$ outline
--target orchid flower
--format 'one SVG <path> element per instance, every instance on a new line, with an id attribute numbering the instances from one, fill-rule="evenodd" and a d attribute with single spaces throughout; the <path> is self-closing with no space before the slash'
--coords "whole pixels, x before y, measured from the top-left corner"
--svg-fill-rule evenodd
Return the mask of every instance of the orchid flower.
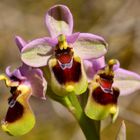
<path id="1" fill-rule="evenodd" d="M 127 95 L 132 93 L 140 89 L 140 75 L 130 71 L 120 68 L 120 63 L 116 60 L 110 60 L 106 65 L 103 57 L 97 60 L 85 61 L 85 63 L 87 74 L 89 78 L 88 78 L 91 83 L 89 87 L 89 95 L 85 109 L 85 111 L 86 115 L 92 119 L 97 120 L 101 120 L 105 118 L 110 114 L 113 118 L 114 122 L 118 114 L 119 108 L 117 105 L 119 95 L 120 96 Z M 89 76 L 89 72 L 90 70 L 90 74 Z M 94 70 L 91 69 L 96 69 Z"/>
<path id="2" fill-rule="evenodd" d="M 10 88 L 11 97 L 8 100 L 9 107 L 6 115 L 2 123 L 2 129 L 11 135 L 17 136 L 26 134 L 28 132 L 35 126 L 35 117 L 29 104 L 29 100 L 32 95 L 40 98 L 45 99 L 46 86 L 47 88 L 47 94 L 53 99 L 65 106 L 74 116 L 78 122 L 87 139 L 88 140 L 100 140 L 100 120 L 104 119 L 111 114 L 113 123 L 118 116 L 119 108 L 117 104 L 119 96 L 131 94 L 133 92 L 140 89 L 140 75 L 130 71 L 120 68 L 120 64 L 117 60 L 113 59 L 106 64 L 104 55 L 107 53 L 107 43 L 102 37 L 89 33 L 81 33 L 79 32 L 73 33 L 73 17 L 68 7 L 61 5 L 55 5 L 48 10 L 45 21 L 50 37 L 45 37 L 36 39 L 27 43 L 21 38 L 17 36 L 15 41 L 20 51 L 23 64 L 12 72 L 8 66 L 6 70 L 6 75 L 0 74 L 0 80 L 5 80 L 6 86 Z M 78 95 L 83 94 L 80 99 L 85 97 L 86 93 L 89 97 L 79 101 Z M 86 99 L 86 105 L 84 104 Z"/>
<path id="3" fill-rule="evenodd" d="M 43 74 L 41 70 L 39 69 L 30 67 L 23 63 L 23 65 L 17 69 L 12 72 L 10 72 L 10 67 L 7 67 L 6 71 L 6 75 L 0 75 L 0 80 L 5 80 L 6 86 L 8 86 L 10 89 L 11 96 L 10 97 L 8 100 L 9 107 L 6 115 L 3 121 L 2 122 L 2 128 L 3 130 L 11 135 L 17 136 L 19 135 L 23 135 L 30 131 L 34 126 L 35 124 L 35 118 L 31 108 L 29 104 L 29 99 L 31 96 L 32 95 L 45 99 L 46 83 L 44 77 L 43 79 Z M 16 43 L 20 51 L 26 44 L 20 37 L 16 37 Z"/>
<path id="4" fill-rule="evenodd" d="M 88 84 L 86 75 L 84 71 L 83 64 L 83 60 L 86 59 L 98 58 L 104 55 L 107 51 L 107 44 L 103 38 L 99 36 L 89 33 L 81 33 L 77 32 L 72 34 L 73 30 L 73 19 L 72 15 L 70 11 L 66 6 L 62 5 L 57 5 L 52 7 L 48 10 L 48 11 L 46 15 L 46 25 L 48 30 L 51 37 L 45 37 L 37 39 L 36 39 L 25 45 L 25 46 L 21 51 L 21 57 L 23 62 L 28 65 L 34 67 L 47 67 L 49 68 L 50 78 L 48 78 L 48 80 L 53 92 L 57 95 L 62 96 L 66 95 L 70 93 L 81 94 L 85 92 Z"/>

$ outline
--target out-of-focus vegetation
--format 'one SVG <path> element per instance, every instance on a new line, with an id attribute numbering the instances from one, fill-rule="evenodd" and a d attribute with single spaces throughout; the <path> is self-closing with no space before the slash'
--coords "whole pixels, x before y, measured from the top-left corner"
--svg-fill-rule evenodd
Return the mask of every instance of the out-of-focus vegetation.
<path id="1" fill-rule="evenodd" d="M 121 63 L 121 67 L 140 73 L 140 48 L 139 50 L 140 42 L 140 14 L 139 10 L 140 4 L 140 0 L 70 0 L 49 0 L 1 0 L 0 3 L 0 73 L 4 71 L 7 66 L 10 65 L 14 68 L 20 65 L 21 63 L 18 50 L 14 42 L 14 36 L 19 35 L 26 40 L 31 40 L 39 37 L 48 36 L 45 26 L 44 21 L 45 14 L 48 8 L 55 4 L 66 4 L 71 10 L 73 14 L 74 18 L 74 31 L 89 32 L 101 35 L 106 39 L 109 44 L 109 50 L 106 59 L 115 58 L 119 59 Z M 28 134 L 24 136 L 20 137 L 13 137 L 9 136 L 0 130 L 0 140 L 23 140 L 27 139 L 34 140 L 83 140 L 85 139 L 82 133 L 77 124 L 71 115 L 64 108 L 48 99 L 44 101 L 34 98 L 31 99 L 31 104 L 36 116 L 37 122 L 35 128 Z M 118 120 L 113 124 L 106 127 L 108 128 L 103 130 L 102 136 L 102 140 L 114 140 L 117 131 L 119 126 L 122 119 L 125 119 L 127 130 L 127 140 L 138 140 L 140 136 L 140 107 L 140 96 L 138 91 L 132 95 L 121 97 L 119 102 L 120 108 L 120 112 Z M 7 107 L 7 99 L 9 96 L 8 89 L 2 87 L 6 86 L 1 82 L 0 85 L 0 120 L 4 117 Z"/>

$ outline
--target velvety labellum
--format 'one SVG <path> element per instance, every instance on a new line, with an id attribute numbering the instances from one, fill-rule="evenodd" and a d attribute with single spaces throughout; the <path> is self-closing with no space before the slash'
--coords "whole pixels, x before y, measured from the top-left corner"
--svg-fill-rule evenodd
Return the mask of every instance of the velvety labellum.
<path id="1" fill-rule="evenodd" d="M 22 93 L 16 89 L 18 88 L 16 87 L 11 87 L 11 90 L 10 91 L 12 95 L 8 100 L 9 107 L 5 118 L 5 121 L 9 122 L 13 122 L 17 120 L 22 117 L 24 110 L 23 106 L 17 101 L 16 102 L 17 97 Z"/>
<path id="2" fill-rule="evenodd" d="M 108 92 L 109 93 L 104 92 L 101 87 L 97 87 L 92 93 L 92 96 L 96 102 L 103 105 L 112 104 L 117 104 L 117 100 L 119 95 L 119 90 L 115 88 L 113 88 L 112 93 Z"/>
<path id="3" fill-rule="evenodd" d="M 15 105 L 16 101 L 16 98 L 22 93 L 19 91 L 17 91 L 17 87 L 11 87 L 11 90 L 10 91 L 12 95 L 8 100 L 9 107 L 11 107 L 11 108 Z"/>
<path id="4" fill-rule="evenodd" d="M 52 68 L 52 69 L 57 80 L 60 84 L 64 84 L 68 82 L 78 82 L 80 80 L 81 76 L 81 65 L 80 63 L 75 61 L 74 59 L 73 62 L 73 63 L 71 67 L 69 68 L 62 69 L 60 65 L 59 64 L 58 62 L 57 65 Z"/>
<path id="5" fill-rule="evenodd" d="M 114 78 L 113 75 L 101 74 L 99 75 L 100 77 L 97 82 L 99 82 L 100 86 L 104 92 L 112 94 L 113 90 L 112 91 L 113 78 Z"/>
<path id="6" fill-rule="evenodd" d="M 12 107 L 10 106 L 7 112 L 5 119 L 5 121 L 11 123 L 21 118 L 24 112 L 24 108 L 23 107 L 20 103 L 16 101 Z"/>
<path id="7" fill-rule="evenodd" d="M 55 51 L 55 55 L 59 62 L 63 64 L 70 63 L 72 59 L 73 55 L 72 48 L 67 47 L 69 48 L 61 50 L 60 49 L 56 49 Z"/>
<path id="8" fill-rule="evenodd" d="M 114 82 L 110 81 L 106 80 L 107 79 L 100 78 L 99 82 L 102 87 L 106 89 L 111 89 L 112 87 L 112 83 Z"/>

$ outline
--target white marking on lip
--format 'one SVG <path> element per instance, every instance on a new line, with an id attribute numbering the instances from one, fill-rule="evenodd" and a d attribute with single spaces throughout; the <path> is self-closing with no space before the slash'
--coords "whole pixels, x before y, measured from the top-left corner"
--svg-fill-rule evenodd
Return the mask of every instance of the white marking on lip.
<path id="1" fill-rule="evenodd" d="M 10 108 L 13 108 L 15 106 L 16 102 L 16 100 L 14 99 L 9 99 L 8 103 Z"/>
<path id="2" fill-rule="evenodd" d="M 61 63 L 58 59 L 58 62 L 60 66 L 63 70 L 67 68 L 70 69 L 72 67 L 73 61 L 73 57 L 69 63 L 62 64 L 64 63 Z"/>
<path id="3" fill-rule="evenodd" d="M 111 88 L 112 89 L 107 88 L 103 88 L 100 84 L 101 89 L 106 93 L 109 93 L 113 95 L 113 89 Z"/>

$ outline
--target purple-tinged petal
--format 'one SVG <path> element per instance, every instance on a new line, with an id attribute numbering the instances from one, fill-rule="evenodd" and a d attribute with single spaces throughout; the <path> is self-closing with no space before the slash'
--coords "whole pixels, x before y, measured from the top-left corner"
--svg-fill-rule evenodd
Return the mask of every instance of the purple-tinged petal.
<path id="1" fill-rule="evenodd" d="M 26 64 L 33 67 L 39 67 L 47 65 L 48 60 L 53 53 L 53 48 L 54 50 L 53 46 L 54 46 L 58 43 L 56 39 L 53 39 L 45 37 L 43 38 L 37 39 L 32 41 L 25 46 L 22 50 L 21 57 L 22 61 Z"/>
<path id="2" fill-rule="evenodd" d="M 22 48 L 26 45 L 26 43 L 21 37 L 17 36 L 16 35 L 15 40 L 16 44 L 18 47 L 21 53 Z"/>
<path id="3" fill-rule="evenodd" d="M 48 11 L 46 15 L 46 25 L 50 34 L 52 38 L 54 38 L 61 34 L 67 35 L 71 35 L 72 34 L 73 26 L 73 18 L 71 13 L 68 7 L 67 7 L 63 5 L 56 5 L 52 7 L 51 7 Z"/>
<path id="4" fill-rule="evenodd" d="M 46 99 L 45 95 L 47 86 L 47 83 L 43 76 L 43 74 L 41 70 L 39 69 L 32 68 L 24 64 L 19 69 L 22 75 L 26 76 L 28 81 L 30 82 L 32 90 L 32 95 L 43 99 Z"/>
<path id="5" fill-rule="evenodd" d="M 85 33 L 80 33 L 78 38 L 74 44 L 73 43 L 73 47 L 75 54 L 76 54 L 82 58 L 85 59 L 93 59 L 98 58 L 104 55 L 107 51 L 107 44 L 103 38 L 99 36 L 93 34 Z"/>
<path id="6" fill-rule="evenodd" d="M 88 60 L 84 60 L 84 64 L 87 76 L 89 81 L 93 80 L 94 75 L 97 74 L 98 70 L 99 70 L 105 67 L 105 60 L 104 56 L 102 57 L 101 57 L 97 59 Z"/>
<path id="7" fill-rule="evenodd" d="M 17 80 L 15 79 L 20 80 L 25 80 L 26 78 L 26 77 L 22 75 L 19 69 L 15 69 L 12 73 L 10 70 L 10 66 L 9 65 L 6 69 L 6 73 L 9 78 L 11 78 L 11 80 Z"/>
<path id="8" fill-rule="evenodd" d="M 75 33 L 69 36 L 67 36 L 67 39 L 66 39 L 68 43 L 73 44 L 78 38 L 80 33 L 78 32 L 76 33 Z"/>
<path id="9" fill-rule="evenodd" d="M 93 70 L 94 68 L 96 72 L 101 69 L 105 67 L 106 63 L 105 65 L 105 60 L 104 56 L 101 57 L 97 59 L 93 59 L 92 62 L 93 66 Z"/>
<path id="10" fill-rule="evenodd" d="M 12 75 L 12 72 L 10 70 L 10 66 L 8 66 L 5 71 L 6 75 L 9 77 L 13 76 Z"/>
<path id="11" fill-rule="evenodd" d="M 120 95 L 127 95 L 132 93 L 138 90 L 140 90 L 140 75 L 130 71 L 120 68 L 118 69 L 115 71 L 114 70 L 115 75 L 114 84 L 113 86 L 119 88 L 120 92 Z"/>
<path id="12" fill-rule="evenodd" d="M 113 65 L 113 69 L 114 71 L 120 68 L 120 63 L 117 59 L 116 61 L 117 63 Z"/>

